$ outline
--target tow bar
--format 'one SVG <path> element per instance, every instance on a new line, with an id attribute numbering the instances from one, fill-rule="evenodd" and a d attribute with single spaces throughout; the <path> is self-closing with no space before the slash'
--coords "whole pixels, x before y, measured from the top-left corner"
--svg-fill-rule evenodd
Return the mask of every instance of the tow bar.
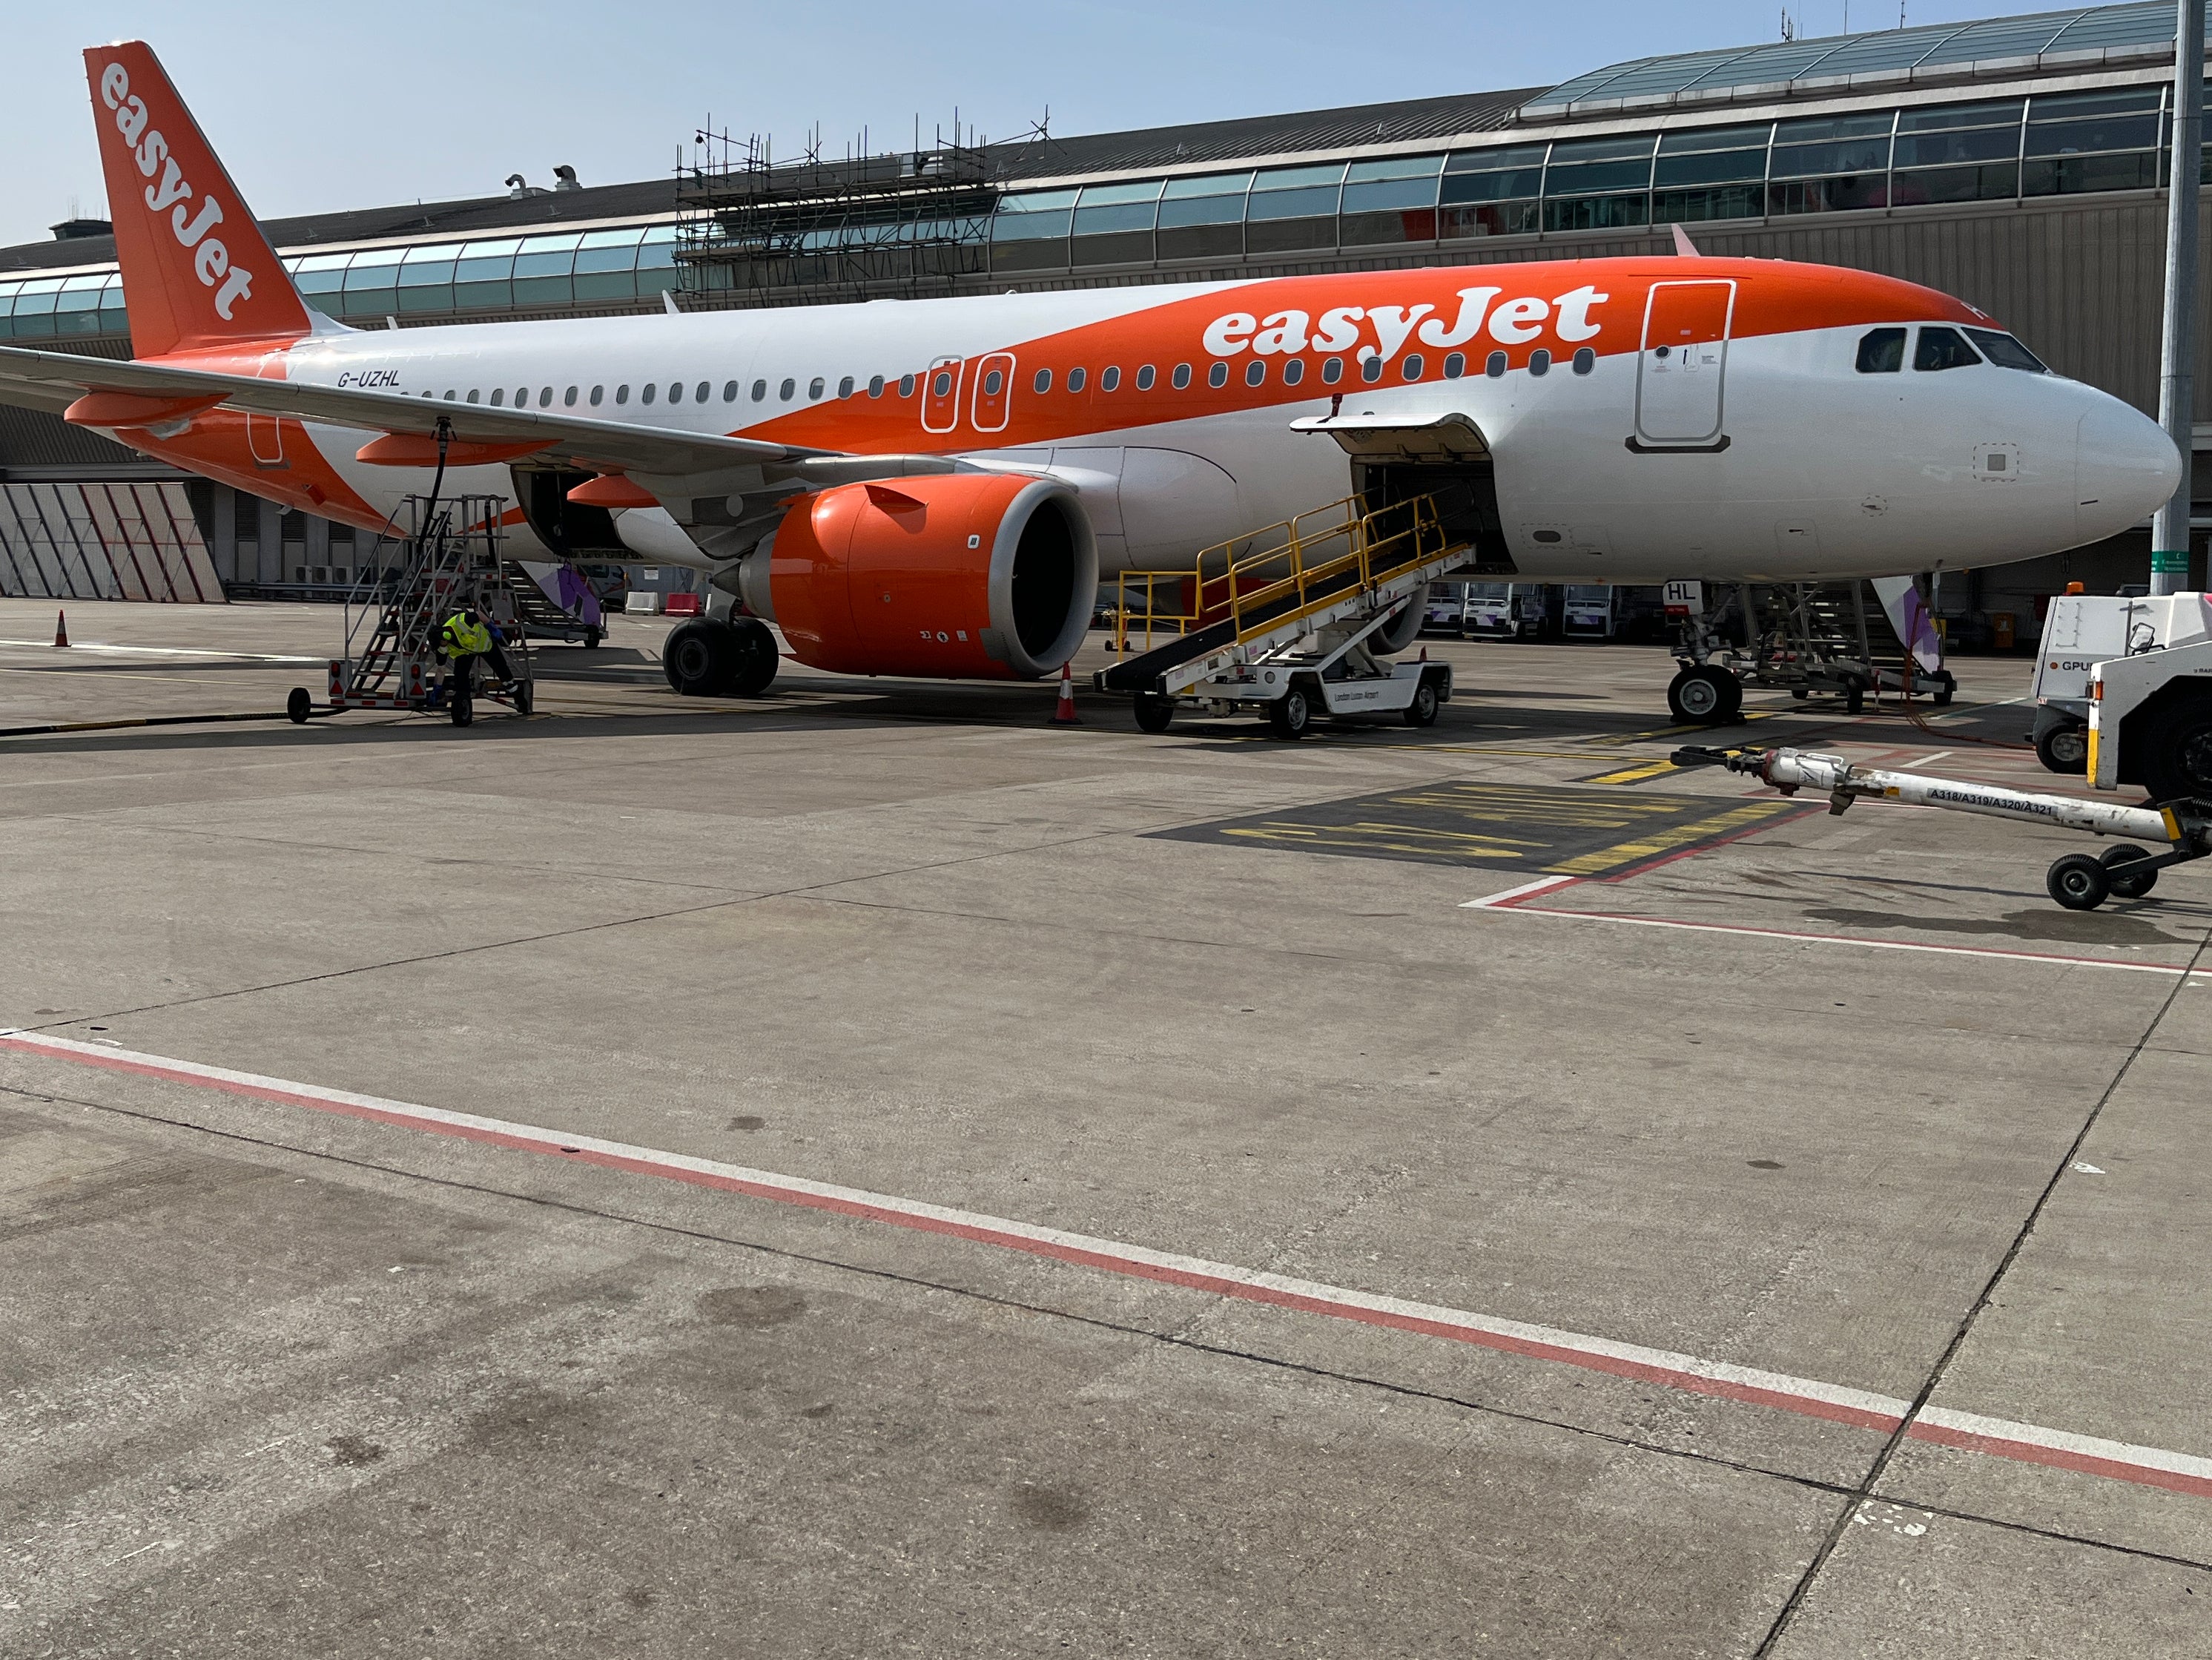
<path id="1" fill-rule="evenodd" d="M 2046 874 L 2046 890 L 2059 906 L 2075 910 L 2093 910 L 2112 895 L 2135 900 L 2150 893 L 2162 868 L 2212 856 L 2212 812 L 2203 803 L 2183 800 L 2155 806 L 2126 806 L 2069 797 L 2022 792 L 1911 772 L 1855 767 L 1840 756 L 1786 749 L 1743 750 L 1684 747 L 1670 757 L 1677 766 L 1717 765 L 1755 777 L 1790 796 L 1802 788 L 1827 793 L 1832 814 L 1841 814 L 1860 796 L 2033 823 L 2103 836 L 2127 836 L 2166 843 L 2164 853 L 2124 842 L 2097 854 L 2073 853 L 2056 860 Z"/>

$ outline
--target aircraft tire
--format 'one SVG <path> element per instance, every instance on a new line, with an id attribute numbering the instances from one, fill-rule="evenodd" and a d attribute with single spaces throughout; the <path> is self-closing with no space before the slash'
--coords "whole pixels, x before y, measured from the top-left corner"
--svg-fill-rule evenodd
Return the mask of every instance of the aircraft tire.
<path id="1" fill-rule="evenodd" d="M 1686 725 L 1719 725 L 1731 721 L 1741 708 L 1741 690 L 1734 676 L 1713 665 L 1689 666 L 1680 670 L 1669 684 L 1667 696 L 1670 713 L 1677 723 Z"/>
<path id="2" fill-rule="evenodd" d="M 781 664 L 774 635 L 766 624 L 755 617 L 736 618 L 727 626 L 732 636 L 733 671 L 729 678 L 728 694 L 741 697 L 759 697 L 767 692 L 775 679 Z"/>
<path id="3" fill-rule="evenodd" d="M 664 672 L 672 687 L 683 696 L 724 696 L 731 681 L 738 654 L 728 623 L 696 617 L 677 625 L 665 639 L 662 652 Z"/>
<path id="4" fill-rule="evenodd" d="M 2063 855 L 2048 868 L 2045 887 L 2052 898 L 2063 908 L 2081 911 L 2093 910 L 2101 904 L 2112 891 L 2110 873 L 2098 858 L 2084 852 Z"/>

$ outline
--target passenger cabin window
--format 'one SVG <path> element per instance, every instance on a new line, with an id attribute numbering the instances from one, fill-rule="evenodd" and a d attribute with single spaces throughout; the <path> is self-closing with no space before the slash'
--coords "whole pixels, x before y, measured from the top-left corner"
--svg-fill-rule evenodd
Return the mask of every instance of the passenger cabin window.
<path id="1" fill-rule="evenodd" d="M 1287 386 L 1296 386 L 1302 381 L 1304 371 L 1304 363 L 1301 359 L 1292 358 L 1285 361 L 1282 372 L 1283 381 Z"/>
<path id="2" fill-rule="evenodd" d="M 1083 392 L 1086 384 L 1086 372 L 1085 368 L 1079 367 L 1070 369 L 1067 378 L 1067 391 L 1072 394 Z"/>
<path id="3" fill-rule="evenodd" d="M 782 401 L 790 401 L 795 394 L 796 381 L 792 378 L 786 378 L 781 383 L 779 389 L 779 398 Z"/>
<path id="4" fill-rule="evenodd" d="M 810 400 L 816 400 L 823 397 L 825 388 L 825 380 L 823 377 L 817 376 L 812 378 L 810 382 L 808 394 Z"/>
<path id="5" fill-rule="evenodd" d="M 733 379 L 726 382 L 722 390 L 722 402 L 732 403 L 737 400 L 739 392 L 739 383 Z"/>
<path id="6" fill-rule="evenodd" d="M 1401 373 L 1403 379 L 1409 382 L 1420 380 L 1425 370 L 1425 356 L 1421 354 L 1410 354 L 1402 360 Z"/>
<path id="7" fill-rule="evenodd" d="M 886 383 L 884 376 L 878 374 L 871 378 L 867 386 L 868 395 L 872 398 L 880 398 L 884 393 Z"/>
<path id="8" fill-rule="evenodd" d="M 764 379 L 758 379 L 753 384 L 750 393 L 751 400 L 757 403 L 763 401 L 766 396 L 768 384 Z"/>
<path id="9" fill-rule="evenodd" d="M 897 384 L 897 391 L 899 398 L 905 398 L 913 396 L 915 388 L 916 378 L 912 373 L 902 376 Z M 1079 384 L 1071 376 L 1071 390 L 1079 389 Z"/>
<path id="10" fill-rule="evenodd" d="M 1452 352 L 1446 356 L 1443 364 L 1443 376 L 1449 380 L 1456 380 L 1465 375 L 1466 358 L 1464 353 Z"/>
<path id="11" fill-rule="evenodd" d="M 1586 346 L 1576 350 L 1571 361 L 1573 373 L 1578 375 L 1587 375 L 1593 373 L 1596 358 L 1595 349 Z"/>
<path id="12" fill-rule="evenodd" d="M 1118 390 L 1121 381 L 1121 372 L 1118 367 L 1110 366 L 1102 371 L 1100 380 L 1101 390 L 1110 393 Z"/>
<path id="13" fill-rule="evenodd" d="M 624 405 L 629 402 L 630 390 L 627 383 L 617 385 L 615 395 L 615 403 L 618 405 Z"/>
<path id="14" fill-rule="evenodd" d="M 681 383 L 672 383 L 668 390 L 668 401 L 672 404 L 680 404 L 684 399 L 684 388 Z M 707 387 L 702 384 L 699 388 L 702 399 Z"/>
<path id="15" fill-rule="evenodd" d="M 1226 386 L 1229 373 L 1227 363 L 1217 362 L 1211 365 L 1208 373 L 1208 385 L 1217 389 Z"/>
<path id="16" fill-rule="evenodd" d="M 590 404 L 594 407 L 599 407 L 604 403 L 605 389 L 604 385 L 596 385 L 592 388 L 589 397 Z M 471 394 L 471 401 L 474 401 L 474 393 Z"/>
<path id="17" fill-rule="evenodd" d="M 1322 366 L 1322 380 L 1326 384 L 1334 385 L 1341 379 L 1343 366 L 1341 358 L 1332 357 L 1324 361 Z"/>
<path id="18" fill-rule="evenodd" d="M 492 407 L 499 407 L 504 404 L 506 395 L 505 387 L 493 388 L 489 402 Z"/>
<path id="19" fill-rule="evenodd" d="M 1000 393 L 1004 383 L 1002 372 L 994 368 L 987 372 L 984 377 L 982 391 L 986 397 L 994 398 Z M 815 384 L 817 394 L 821 383 L 817 380 Z"/>
<path id="20" fill-rule="evenodd" d="M 1383 364 L 1379 356 L 1371 355 L 1360 361 L 1361 379 L 1370 384 L 1379 382 L 1382 377 Z"/>
<path id="21" fill-rule="evenodd" d="M 2051 373 L 2047 367 L 2014 337 L 2002 332 L 1969 328 L 1965 332 L 1990 362 L 2001 367 L 2042 374 Z"/>
<path id="22" fill-rule="evenodd" d="M 550 386 L 540 388 L 538 402 L 540 408 L 550 407 L 553 395 L 553 388 Z"/>
<path id="23" fill-rule="evenodd" d="M 564 407 L 574 407 L 577 401 L 580 394 L 579 386 L 571 386 L 565 389 L 562 399 Z"/>
<path id="24" fill-rule="evenodd" d="M 479 390 L 472 388 L 467 392 L 465 401 L 470 404 L 474 404 L 480 401 Z"/>
<path id="25" fill-rule="evenodd" d="M 837 395 L 841 398 L 850 398 L 854 393 L 856 383 L 854 377 L 848 375 L 841 379 Z"/>
<path id="26" fill-rule="evenodd" d="M 1188 388 L 1192 380 L 1192 367 L 1185 362 L 1176 366 L 1171 377 L 1172 385 L 1176 391 Z"/>
<path id="27" fill-rule="evenodd" d="M 1870 331 L 1861 339 L 1857 350 L 1856 367 L 1859 374 L 1881 374 L 1895 373 L 1902 370 L 1906 331 L 1902 328 L 1880 328 Z"/>
<path id="28" fill-rule="evenodd" d="M 1156 379 L 1155 367 L 1148 364 L 1140 367 L 1136 373 L 1135 381 L 1138 391 L 1149 391 L 1153 387 Z"/>
<path id="29" fill-rule="evenodd" d="M 1508 356 L 1504 351 L 1492 351 L 1486 360 L 1485 372 L 1487 377 L 1494 379 L 1504 378 L 1508 371 Z"/>
<path id="30" fill-rule="evenodd" d="M 1978 364 L 1981 360 L 1954 328 L 1925 325 L 1919 329 L 1914 357 L 1915 371 L 1939 371 Z"/>
<path id="31" fill-rule="evenodd" d="M 1053 380 L 1053 372 L 1048 368 L 1039 368 L 1033 376 L 1033 391 L 1039 394 L 1049 392 Z"/>
<path id="32" fill-rule="evenodd" d="M 1552 365 L 1552 356 L 1548 350 L 1540 348 L 1532 352 L 1528 364 L 1528 371 L 1532 377 L 1540 377 L 1547 374 Z"/>

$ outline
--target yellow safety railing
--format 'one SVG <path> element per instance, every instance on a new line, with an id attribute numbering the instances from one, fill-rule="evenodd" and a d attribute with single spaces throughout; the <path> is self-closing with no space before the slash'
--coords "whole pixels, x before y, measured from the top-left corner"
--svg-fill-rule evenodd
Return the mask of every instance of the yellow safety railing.
<path id="1" fill-rule="evenodd" d="M 1369 511 L 1358 496 L 1346 498 L 1200 551 L 1189 571 L 1124 571 L 1116 577 L 1115 651 L 1144 651 L 1225 619 L 1232 620 L 1238 645 L 1378 584 L 1409 567 L 1430 562 L 1452 553 L 1432 496 L 1423 495 Z"/>

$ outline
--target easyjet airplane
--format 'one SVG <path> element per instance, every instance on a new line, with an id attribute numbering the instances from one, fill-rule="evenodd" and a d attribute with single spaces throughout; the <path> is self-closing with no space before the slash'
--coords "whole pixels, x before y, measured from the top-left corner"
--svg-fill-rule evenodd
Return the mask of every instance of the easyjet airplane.
<path id="1" fill-rule="evenodd" d="M 1996 321 L 1960 300 L 1877 275 L 1784 262 L 1684 257 L 1546 261 L 943 300 L 363 331 L 311 313 L 149 46 L 132 41 L 85 53 L 135 350 L 133 362 L 0 348 L 0 399 L 54 410 L 152 456 L 291 506 L 374 531 L 446 460 L 445 491 L 497 496 L 525 549 L 587 510 L 641 558 L 711 572 L 716 617 L 681 625 L 665 655 L 684 690 L 764 690 L 776 663 L 766 629 L 721 618 L 735 604 L 777 623 L 799 660 L 831 671 L 940 677 L 1033 677 L 1056 672 L 1083 637 L 1101 571 L 1188 568 L 1195 550 L 1348 495 L 1455 484 L 1477 568 L 1530 580 L 1601 582 L 1881 575 L 2023 559 L 2100 539 L 2139 522 L 2174 489 L 2180 460 L 2160 427 L 2113 397 L 2052 374 Z M 1310 417 L 1356 414 L 1369 452 L 1350 455 Z M 1449 414 L 1457 447 L 1391 442 Z"/>

